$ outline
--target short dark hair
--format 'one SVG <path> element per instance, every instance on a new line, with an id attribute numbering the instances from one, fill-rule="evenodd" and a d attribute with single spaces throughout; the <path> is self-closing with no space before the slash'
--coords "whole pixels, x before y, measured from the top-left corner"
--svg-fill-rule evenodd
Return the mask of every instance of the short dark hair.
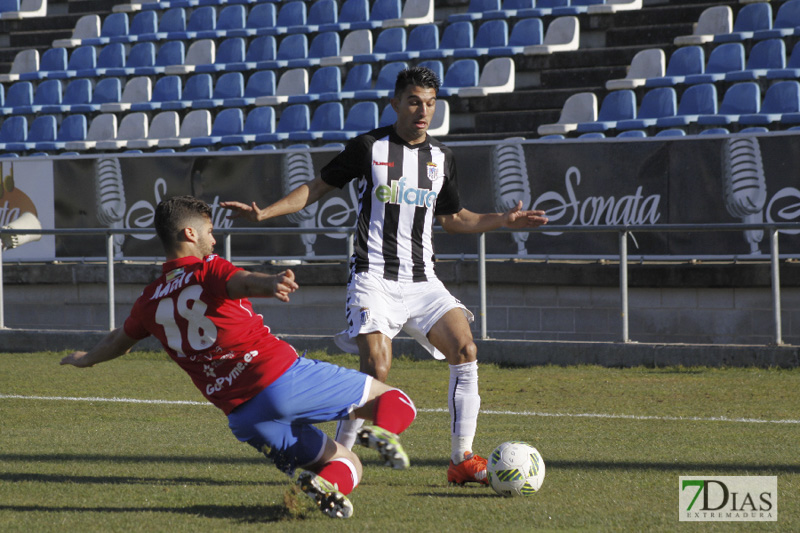
<path id="1" fill-rule="evenodd" d="M 441 84 L 438 76 L 430 69 L 425 67 L 414 66 L 405 69 L 398 73 L 395 86 L 394 96 L 399 98 L 408 86 L 416 86 L 424 88 L 432 88 L 438 93 Z"/>
<path id="2" fill-rule="evenodd" d="M 173 248 L 178 241 L 178 235 L 184 229 L 191 226 L 199 219 L 211 219 L 212 211 L 206 202 L 192 196 L 185 195 L 172 197 L 161 201 L 155 209 L 154 224 L 157 234 L 165 248 Z"/>

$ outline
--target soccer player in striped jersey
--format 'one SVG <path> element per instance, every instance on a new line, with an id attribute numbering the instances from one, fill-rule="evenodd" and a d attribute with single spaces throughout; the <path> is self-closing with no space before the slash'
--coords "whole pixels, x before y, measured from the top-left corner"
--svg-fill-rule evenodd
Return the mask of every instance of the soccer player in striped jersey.
<path id="1" fill-rule="evenodd" d="M 430 69 L 413 67 L 399 73 L 391 103 L 398 116 L 395 124 L 377 129 L 356 137 L 311 181 L 301 185 L 277 202 L 262 209 L 254 203 L 222 202 L 221 206 L 234 210 L 231 218 L 244 217 L 254 222 L 296 212 L 317 201 L 335 188 L 342 188 L 353 180 L 358 180 L 359 201 L 356 239 L 346 303 L 347 330 L 336 336 L 336 345 L 347 351 L 360 354 L 360 369 L 382 381 L 387 380 L 392 358 L 391 340 L 403 329 L 437 358 L 447 360 L 450 370 L 448 404 L 451 417 L 451 456 L 447 476 L 448 483 L 462 485 L 468 481 L 487 485 L 486 460 L 472 452 L 480 401 L 478 387 L 477 352 L 469 325 L 473 317 L 466 307 L 449 293 L 435 274 L 432 228 L 436 219 L 448 233 L 480 233 L 503 227 L 518 229 L 538 226 L 547 223 L 544 211 L 522 211 L 522 202 L 505 213 L 474 213 L 461 206 L 457 185 L 456 167 L 452 151 L 427 133 L 435 108 L 440 81 Z M 335 439 L 349 447 L 354 444 L 361 419 L 340 422 Z"/>
<path id="2" fill-rule="evenodd" d="M 378 451 L 389 465 L 399 469 L 408 467 L 408 458 L 396 436 L 410 425 L 417 413 L 412 402 L 401 390 L 391 388 L 361 372 L 302 357 L 287 343 L 276 338 L 253 308 L 248 297 L 274 297 L 285 302 L 298 287 L 290 270 L 274 275 L 246 271 L 212 253 L 215 242 L 212 233 L 211 208 L 201 200 L 184 195 L 161 201 L 155 211 L 155 227 L 167 253 L 162 276 L 145 288 L 122 327 L 115 329 L 89 352 L 77 351 L 62 359 L 61 364 L 85 368 L 126 354 L 139 340 L 152 335 L 159 340 L 168 354 L 190 377 L 206 398 L 226 414 L 233 434 L 267 456 L 282 471 L 293 477 L 296 467 L 305 469 L 296 479 L 301 490 L 312 498 L 320 510 L 332 518 L 349 518 L 354 510 L 347 496 L 361 479 L 362 466 L 357 454 L 329 438 L 313 424 L 356 416 L 368 416 L 376 425 L 363 427 L 358 437 L 363 444 Z"/>

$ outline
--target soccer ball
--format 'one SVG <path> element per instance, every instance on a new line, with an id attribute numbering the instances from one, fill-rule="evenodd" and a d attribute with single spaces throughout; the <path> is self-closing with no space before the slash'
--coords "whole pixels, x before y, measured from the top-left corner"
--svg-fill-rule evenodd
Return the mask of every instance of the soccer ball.
<path id="1" fill-rule="evenodd" d="M 500 444 L 492 453 L 487 466 L 487 471 L 491 487 L 501 496 L 526 496 L 531 495 L 538 491 L 542 484 L 545 476 L 545 464 L 540 454 L 536 448 L 524 442 L 513 441 Z"/>

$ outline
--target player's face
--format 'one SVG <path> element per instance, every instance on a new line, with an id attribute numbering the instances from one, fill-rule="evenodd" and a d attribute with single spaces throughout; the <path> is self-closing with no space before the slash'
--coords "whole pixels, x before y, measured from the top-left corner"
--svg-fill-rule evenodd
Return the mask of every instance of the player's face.
<path id="1" fill-rule="evenodd" d="M 198 232 L 198 236 L 197 245 L 202 257 L 205 257 L 213 252 L 216 241 L 213 235 L 213 226 L 210 220 L 207 219 L 197 228 Z"/>
<path id="2" fill-rule="evenodd" d="M 392 98 L 391 104 L 397 115 L 395 126 L 398 135 L 410 144 L 416 144 L 424 142 L 435 109 L 436 99 L 436 89 L 409 85 L 399 97 Z"/>

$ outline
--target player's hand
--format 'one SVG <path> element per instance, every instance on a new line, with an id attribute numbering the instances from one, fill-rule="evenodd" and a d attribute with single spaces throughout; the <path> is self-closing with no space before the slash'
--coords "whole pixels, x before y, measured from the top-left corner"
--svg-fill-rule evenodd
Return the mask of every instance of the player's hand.
<path id="1" fill-rule="evenodd" d="M 233 212 L 225 218 L 229 219 L 244 218 L 252 222 L 258 222 L 266 218 L 264 214 L 265 209 L 260 209 L 254 201 L 250 205 L 236 201 L 224 201 L 219 204 L 222 208 L 230 209 Z"/>
<path id="2" fill-rule="evenodd" d="M 60 365 L 72 365 L 81 368 L 85 368 L 93 366 L 90 362 L 86 360 L 87 352 L 81 351 L 76 351 L 65 357 L 60 361 Z"/>
<path id="3" fill-rule="evenodd" d="M 539 210 L 522 210 L 522 201 L 519 201 L 517 205 L 510 209 L 504 214 L 505 220 L 504 226 L 511 228 L 537 227 L 546 224 L 548 220 L 545 216 L 545 211 Z"/>
<path id="4" fill-rule="evenodd" d="M 299 288 L 298 284 L 294 281 L 296 277 L 291 269 L 285 271 L 275 275 L 273 293 L 274 297 L 284 302 L 289 302 L 289 294 L 293 292 Z"/>

